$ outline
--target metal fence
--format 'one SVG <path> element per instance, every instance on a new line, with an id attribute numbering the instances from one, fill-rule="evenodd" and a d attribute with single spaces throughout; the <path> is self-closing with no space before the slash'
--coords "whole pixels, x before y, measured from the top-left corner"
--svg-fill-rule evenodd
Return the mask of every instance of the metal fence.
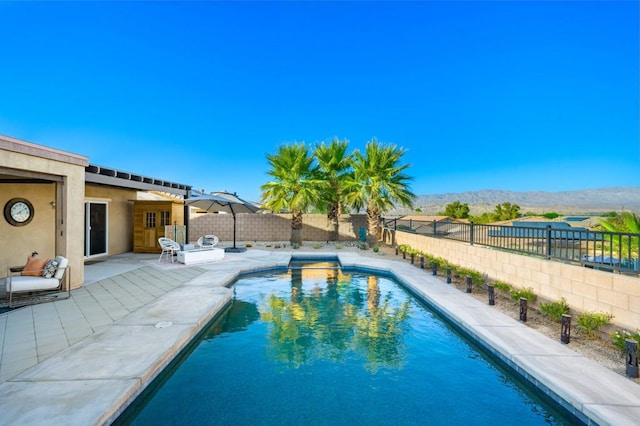
<path id="1" fill-rule="evenodd" d="M 383 224 L 385 228 L 433 237 L 449 239 L 465 242 L 474 245 L 481 245 L 509 251 L 577 264 L 606 271 L 633 274 L 639 274 L 639 252 L 640 234 L 592 231 L 585 228 L 572 228 L 567 225 L 561 228 L 554 222 L 544 227 L 520 225 L 516 226 L 488 225 L 448 221 L 422 221 L 413 219 L 391 218 L 383 218 Z"/>

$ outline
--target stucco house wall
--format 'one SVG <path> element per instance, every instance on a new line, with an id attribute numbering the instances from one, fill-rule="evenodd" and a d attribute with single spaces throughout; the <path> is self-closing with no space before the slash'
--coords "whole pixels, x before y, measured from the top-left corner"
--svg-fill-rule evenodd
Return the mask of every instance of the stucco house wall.
<path id="1" fill-rule="evenodd" d="M 0 234 L 3 241 L 3 248 L 0 252 L 0 267 L 4 277 L 9 266 L 17 266 L 26 264 L 26 259 L 33 251 L 37 251 L 42 258 L 54 258 L 56 253 L 55 240 L 55 208 L 50 204 L 56 200 L 56 189 L 54 183 L 32 184 L 20 184 L 20 185 L 0 183 L 0 206 L 4 207 L 7 202 L 14 198 L 23 198 L 28 200 L 34 205 L 34 219 L 27 225 L 19 227 L 10 225 L 2 216 L 0 220 Z"/>
<path id="2" fill-rule="evenodd" d="M 70 262 L 71 288 L 79 287 L 84 280 L 83 259 L 83 250 L 84 230 L 82 225 L 84 218 L 84 183 L 85 167 L 89 164 L 86 157 L 33 144 L 8 137 L 0 136 L 0 205 L 4 208 L 5 204 L 17 194 L 33 203 L 35 212 L 33 221 L 25 226 L 15 227 L 7 223 L 3 216 L 0 220 L 0 242 L 4 248 L 0 253 L 0 277 L 6 276 L 8 266 L 24 265 L 27 255 L 37 249 L 41 257 L 66 256 Z M 40 183 L 29 183 L 34 180 Z"/>
<path id="3" fill-rule="evenodd" d="M 129 252 L 133 250 L 133 231 L 134 213 L 133 209 L 137 194 L 136 190 L 91 184 L 86 184 L 85 189 L 85 201 L 102 202 L 107 203 L 108 217 L 108 251 L 107 255 L 114 255 Z"/>

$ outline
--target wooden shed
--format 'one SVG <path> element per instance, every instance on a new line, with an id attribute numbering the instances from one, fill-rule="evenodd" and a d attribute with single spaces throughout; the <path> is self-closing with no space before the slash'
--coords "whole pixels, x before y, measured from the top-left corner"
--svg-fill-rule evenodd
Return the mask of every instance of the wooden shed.
<path id="1" fill-rule="evenodd" d="M 158 243 L 158 238 L 165 236 L 165 225 L 184 225 L 184 202 L 167 200 L 168 201 L 136 200 L 134 203 L 134 218 L 133 251 L 136 253 L 160 253 L 161 249 Z"/>

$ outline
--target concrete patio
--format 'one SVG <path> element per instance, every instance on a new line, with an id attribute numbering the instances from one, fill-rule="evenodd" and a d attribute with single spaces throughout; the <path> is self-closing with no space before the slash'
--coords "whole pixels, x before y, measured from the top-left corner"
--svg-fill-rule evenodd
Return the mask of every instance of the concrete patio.
<path id="1" fill-rule="evenodd" d="M 251 271 L 287 265 L 292 254 L 300 255 L 337 254 L 343 266 L 356 266 L 391 272 L 442 314 L 450 319 L 479 343 L 538 385 L 541 390 L 560 402 L 583 421 L 596 424 L 635 425 L 640 417 L 640 386 L 578 354 L 569 347 L 544 336 L 515 320 L 464 294 L 428 273 L 393 257 L 350 248 L 304 251 L 250 249 L 244 253 L 228 253 L 223 260 L 191 266 L 174 263 L 157 263 L 157 255 L 125 254 L 86 266 L 84 287 L 72 291 L 70 299 L 21 308 L 0 316 L 0 424 L 66 424 L 70 425 L 109 424 L 155 378 L 203 327 L 231 301 L 232 291 L 224 286 L 236 278 L 240 271 Z"/>

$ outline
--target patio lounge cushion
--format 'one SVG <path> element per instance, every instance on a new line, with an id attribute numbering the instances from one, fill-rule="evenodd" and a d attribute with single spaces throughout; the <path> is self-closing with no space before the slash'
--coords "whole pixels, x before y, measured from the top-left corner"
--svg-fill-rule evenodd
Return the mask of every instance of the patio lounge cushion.
<path id="1" fill-rule="evenodd" d="M 56 271 L 58 267 L 58 261 L 55 259 L 50 259 L 46 264 L 43 269 L 42 273 L 42 277 L 45 278 L 52 278 L 56 272 Z"/>
<path id="2" fill-rule="evenodd" d="M 42 271 L 45 265 L 48 261 L 48 259 L 44 259 L 32 256 L 29 256 L 22 272 L 21 275 L 26 276 L 32 276 L 36 277 L 42 276 Z"/>
<path id="3" fill-rule="evenodd" d="M 62 256 L 57 256 L 54 260 L 58 261 L 58 268 L 53 278 L 59 280 L 63 278 L 65 271 L 68 265 L 68 259 Z"/>
<path id="4" fill-rule="evenodd" d="M 6 279 L 6 292 L 10 291 L 14 293 L 55 289 L 59 287 L 60 283 L 59 279 L 28 276 L 17 276 L 11 278 L 10 284 L 8 279 Z"/>

